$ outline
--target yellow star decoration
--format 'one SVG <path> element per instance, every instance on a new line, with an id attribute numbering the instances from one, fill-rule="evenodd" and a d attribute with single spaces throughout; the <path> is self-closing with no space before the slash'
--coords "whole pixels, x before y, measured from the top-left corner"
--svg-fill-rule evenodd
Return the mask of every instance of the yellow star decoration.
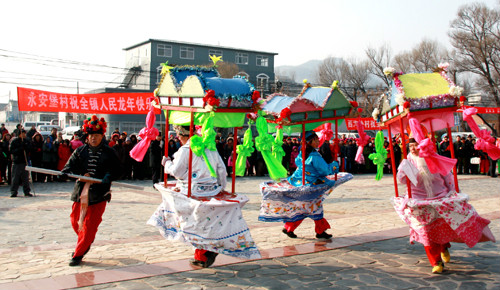
<path id="1" fill-rule="evenodd" d="M 167 62 L 161 64 L 162 66 L 162 68 L 161 75 L 165 75 L 165 74 L 169 73 L 170 69 L 174 68 L 173 67 L 168 65 L 168 61 L 165 61 Z"/>
<path id="2" fill-rule="evenodd" d="M 210 58 L 213 62 L 214 66 L 216 66 L 216 64 L 218 61 L 222 61 L 222 56 L 211 55 L 209 56 Z"/>

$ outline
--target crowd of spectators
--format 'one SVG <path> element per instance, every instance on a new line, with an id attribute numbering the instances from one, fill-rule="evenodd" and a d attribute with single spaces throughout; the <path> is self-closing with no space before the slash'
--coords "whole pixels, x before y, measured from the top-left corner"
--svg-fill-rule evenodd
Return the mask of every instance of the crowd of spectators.
<path id="1" fill-rule="evenodd" d="M 171 159 L 181 145 L 179 139 L 173 135 L 168 136 L 168 142 L 161 135 L 151 142 L 149 150 L 141 163 L 131 158 L 129 153 L 139 141 L 136 135 L 130 135 L 115 128 L 106 142 L 109 146 L 115 149 L 119 157 L 124 174 L 121 179 L 151 179 L 155 183 L 163 180 L 163 169 L 161 165 L 161 160 L 166 148 Z M 71 140 L 62 138 L 63 134 L 54 128 L 48 136 L 44 139 L 40 133 L 28 131 L 26 135 L 29 142 L 29 149 L 26 158 L 27 164 L 32 166 L 55 170 L 61 170 L 75 149 L 83 145 L 84 141 L 80 131 L 75 132 Z M 451 143 L 446 135 L 441 141 L 435 142 L 438 153 L 444 156 L 451 157 L 450 147 L 453 146 L 457 163 L 457 174 L 486 174 L 496 178 L 496 161 L 491 160 L 485 153 L 474 148 L 475 140 L 472 135 L 456 137 L 456 141 Z M 376 167 L 367 156 L 375 152 L 374 138 L 364 147 L 362 152 L 364 161 L 360 164 L 355 161 L 358 146 L 355 138 L 348 138 L 344 135 L 339 135 L 337 139 L 327 141 L 319 148 L 319 152 L 328 164 L 336 159 L 340 165 L 340 171 L 354 174 L 367 173 L 376 173 Z M 0 130 L 1 137 L 0 146 L 0 163 L 1 183 L 11 183 L 11 171 L 12 161 L 10 144 L 13 138 L 17 137 L 23 129 L 20 123 L 11 134 L 2 123 Z M 240 137 L 235 138 L 231 132 L 225 138 L 219 132 L 216 137 L 216 147 L 226 166 L 228 175 L 231 175 L 235 162 L 233 158 L 234 141 L 238 146 L 242 141 Z M 300 153 L 300 137 L 286 136 L 283 139 L 283 149 L 285 154 L 281 162 L 290 175 L 296 168 L 295 159 Z M 247 158 L 245 176 L 265 176 L 268 172 L 261 152 L 254 150 L 251 156 Z M 403 157 L 402 145 L 399 136 L 392 139 L 396 169 Z M 42 174 L 33 172 L 31 178 L 33 182 L 50 182 L 58 180 L 57 176 Z M 392 173 L 392 163 L 390 153 L 384 167 L 384 173 Z M 389 151 L 389 143 L 386 136 L 384 147 Z M 496 145 L 500 146 L 500 140 Z"/>

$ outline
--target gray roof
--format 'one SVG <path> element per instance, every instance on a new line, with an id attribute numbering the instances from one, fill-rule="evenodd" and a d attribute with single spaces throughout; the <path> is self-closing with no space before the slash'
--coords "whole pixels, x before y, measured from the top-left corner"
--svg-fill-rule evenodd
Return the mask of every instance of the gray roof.
<path id="1" fill-rule="evenodd" d="M 270 52 L 251 50 L 238 48 L 228 47 L 216 45 L 206 44 L 194 43 L 178 41 L 169 40 L 153 39 L 149 39 L 147 40 L 142 42 L 123 49 L 124 50 L 129 50 L 147 43 L 154 42 L 162 42 L 169 43 L 182 44 L 196 46 L 209 47 L 225 49 L 234 50 L 245 51 L 249 52 L 262 53 L 275 55 L 279 54 L 274 52 Z"/>

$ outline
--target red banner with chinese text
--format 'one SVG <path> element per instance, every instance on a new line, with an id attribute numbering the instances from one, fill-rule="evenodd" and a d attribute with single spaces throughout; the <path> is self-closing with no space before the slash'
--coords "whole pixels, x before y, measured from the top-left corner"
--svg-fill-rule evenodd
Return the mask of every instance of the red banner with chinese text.
<path id="1" fill-rule="evenodd" d="M 461 107 L 465 109 L 470 108 L 476 108 L 478 114 L 500 114 L 500 107 L 480 107 L 466 106 Z"/>
<path id="2" fill-rule="evenodd" d="M 372 118 L 361 118 L 362 123 L 363 121 L 364 129 L 367 130 L 380 130 L 381 128 L 379 127 L 377 122 Z M 345 120 L 346 126 L 348 130 L 357 130 L 357 126 L 358 118 L 346 118 Z"/>
<path id="3" fill-rule="evenodd" d="M 76 113 L 80 113 L 119 114 L 148 114 L 151 105 L 148 99 L 153 96 L 153 93 L 143 92 L 145 93 L 113 93 L 91 94 L 67 94 L 50 92 L 18 87 L 18 105 L 19 111 L 61 112 Z"/>

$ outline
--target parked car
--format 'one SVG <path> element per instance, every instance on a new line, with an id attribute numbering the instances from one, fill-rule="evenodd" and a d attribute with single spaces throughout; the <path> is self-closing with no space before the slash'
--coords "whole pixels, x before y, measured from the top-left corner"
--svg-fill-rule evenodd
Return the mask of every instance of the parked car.
<path id="1" fill-rule="evenodd" d="M 464 137 L 468 137 L 470 135 L 473 137 L 471 138 L 476 138 L 475 134 L 472 132 L 452 132 L 452 136 L 451 140 L 454 142 L 457 140 L 455 140 L 457 136 Z M 448 134 L 449 133 L 445 133 L 441 135 L 441 140 L 443 140 L 444 136 L 447 136 Z"/>
<path id="2" fill-rule="evenodd" d="M 66 139 L 71 140 L 75 132 L 82 130 L 80 126 L 70 126 L 65 128 L 62 131 L 63 135 L 63 139 Z"/>
<path id="3" fill-rule="evenodd" d="M 51 122 L 37 121 L 26 121 L 28 122 L 24 122 L 23 127 L 26 131 L 27 130 L 31 129 L 32 126 L 36 126 L 34 127 L 37 128 L 41 125 L 49 125 L 50 123 Z"/>
<path id="4" fill-rule="evenodd" d="M 37 130 L 42 136 L 44 140 L 50 135 L 53 128 L 56 128 L 59 132 L 61 129 L 59 126 L 55 125 L 39 125 L 37 128 Z"/>
<path id="5" fill-rule="evenodd" d="M 63 129 L 57 125 L 40 125 L 37 127 L 37 131 L 41 133 L 47 131 L 50 133 L 51 132 L 53 128 L 55 128 L 59 131 L 60 131 Z"/>

